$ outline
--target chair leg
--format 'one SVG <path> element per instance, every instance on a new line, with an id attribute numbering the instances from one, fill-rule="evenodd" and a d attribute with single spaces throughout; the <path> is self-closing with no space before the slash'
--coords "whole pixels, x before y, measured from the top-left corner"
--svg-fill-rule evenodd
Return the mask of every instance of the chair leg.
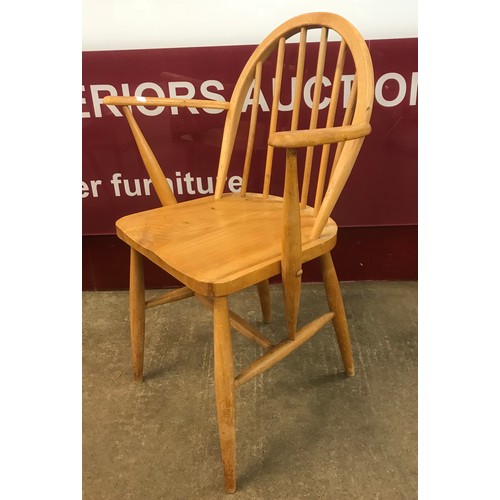
<path id="1" fill-rule="evenodd" d="M 214 365 L 216 398 L 220 443 L 224 474 L 224 483 L 227 493 L 234 493 L 236 489 L 236 438 L 235 415 L 235 387 L 232 343 L 229 319 L 228 297 L 215 297 L 214 302 Z"/>
<path id="2" fill-rule="evenodd" d="M 138 382 L 142 381 L 143 377 L 144 347 L 145 323 L 145 297 L 143 267 L 143 256 L 131 247 L 130 264 L 130 287 L 129 296 L 130 318 L 131 349 L 132 353 L 132 362 L 134 378 Z"/>
<path id="3" fill-rule="evenodd" d="M 330 252 L 320 256 L 321 269 L 323 277 L 329 308 L 335 315 L 332 320 L 344 366 L 345 372 L 347 376 L 355 376 L 355 371 L 347 320 L 344 307 L 340 286 Z"/>
<path id="4" fill-rule="evenodd" d="M 267 324 L 271 322 L 271 310 L 269 281 L 265 280 L 258 283 L 257 286 L 261 307 L 263 322 Z"/>

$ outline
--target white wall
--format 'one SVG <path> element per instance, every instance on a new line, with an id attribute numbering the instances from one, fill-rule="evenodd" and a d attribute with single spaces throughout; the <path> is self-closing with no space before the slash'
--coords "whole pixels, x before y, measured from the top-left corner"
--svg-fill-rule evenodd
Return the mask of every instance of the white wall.
<path id="1" fill-rule="evenodd" d="M 417 0 L 204 0 L 83 0 L 82 5 L 82 47 L 84 51 L 226 45 L 257 44 L 274 28 L 289 18 L 306 12 L 327 11 L 339 14 L 351 21 L 361 32 L 365 39 L 379 39 L 417 37 Z"/>

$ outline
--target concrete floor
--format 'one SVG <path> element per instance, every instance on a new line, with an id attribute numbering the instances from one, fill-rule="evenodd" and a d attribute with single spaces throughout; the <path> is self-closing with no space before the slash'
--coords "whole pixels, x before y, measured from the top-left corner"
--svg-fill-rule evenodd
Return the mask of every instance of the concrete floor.
<path id="1" fill-rule="evenodd" d="M 145 381 L 141 384 L 134 383 L 131 375 L 128 330 L 128 292 L 83 292 L 83 500 L 222 499 L 417 499 L 417 282 L 342 282 L 357 372 L 354 378 L 345 378 L 332 326 L 328 325 L 283 361 L 237 390 L 238 490 L 232 497 L 223 492 L 214 396 L 211 314 L 193 298 L 147 310 L 146 326 Z M 271 286 L 274 319 L 270 325 L 261 325 L 259 304 L 255 288 L 235 295 L 230 298 L 231 309 L 257 323 L 268 337 L 276 341 L 284 336 L 281 286 Z M 304 284 L 300 325 L 327 310 L 322 285 Z M 260 354 L 260 347 L 234 332 L 235 370 L 241 369 Z"/>

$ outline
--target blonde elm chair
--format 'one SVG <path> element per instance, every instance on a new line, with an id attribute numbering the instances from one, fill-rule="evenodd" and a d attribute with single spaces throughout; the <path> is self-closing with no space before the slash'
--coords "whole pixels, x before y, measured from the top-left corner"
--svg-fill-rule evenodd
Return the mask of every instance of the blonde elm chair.
<path id="1" fill-rule="evenodd" d="M 116 222 L 117 235 L 131 247 L 130 278 L 130 324 L 134 379 L 141 382 L 143 375 L 145 309 L 194 296 L 214 312 L 214 361 L 216 402 L 225 488 L 228 493 L 236 490 L 236 450 L 235 407 L 236 389 L 293 352 L 329 322 L 333 323 L 346 375 L 355 375 L 347 322 L 340 287 L 330 253 L 337 241 L 337 226 L 330 216 L 353 167 L 365 137 L 369 134 L 374 90 L 372 63 L 367 45 L 356 28 L 343 18 L 331 13 L 309 13 L 292 18 L 274 30 L 255 50 L 244 67 L 228 102 L 190 99 L 108 96 L 103 103 L 121 107 L 131 129 L 146 168 L 161 202 L 162 207 L 125 216 Z M 219 159 L 215 194 L 178 203 L 154 155 L 128 107 L 145 105 L 222 109 L 227 111 Z M 254 326 L 228 309 L 228 295 L 253 285 L 257 286 L 264 322 L 269 322 L 271 314 L 269 279 L 281 274 L 287 323 L 284 339 L 275 345 Z M 319 258 L 329 310 L 304 326 L 297 326 L 301 287 L 302 264 Z M 272 106 L 268 115 L 265 164 L 261 165 L 261 181 L 255 179 L 255 147 L 259 108 L 259 97 L 266 75 L 275 78 Z M 247 126 L 246 153 L 239 166 L 242 179 L 241 193 L 225 193 L 225 186 L 236 137 L 240 138 L 239 124 L 244 102 L 251 93 L 253 84 L 252 108 Z M 185 285 L 145 302 L 143 267 L 145 257 Z M 238 375 L 234 373 L 231 327 L 261 346 L 265 352 Z M 293 45 L 297 55 L 292 65 L 294 79 L 293 108 L 285 113 L 279 107 L 285 54 Z M 309 116 L 304 117 L 302 101 L 304 95 L 306 54 L 317 58 Z M 355 71 L 347 102 L 340 102 L 339 96 L 347 58 Z M 320 104 L 326 102 L 321 94 L 325 75 L 332 80 L 327 113 L 320 113 Z M 271 175 L 284 180 L 281 193 L 271 194 Z M 307 43 L 308 33 L 315 30 L 320 33 L 312 45 Z M 340 43 L 328 43 L 330 33 L 340 38 Z M 262 185 L 257 192 L 250 192 L 248 186 Z M 279 149 L 286 150 L 284 155 L 273 154 Z M 286 43 L 292 36 L 294 43 Z"/>

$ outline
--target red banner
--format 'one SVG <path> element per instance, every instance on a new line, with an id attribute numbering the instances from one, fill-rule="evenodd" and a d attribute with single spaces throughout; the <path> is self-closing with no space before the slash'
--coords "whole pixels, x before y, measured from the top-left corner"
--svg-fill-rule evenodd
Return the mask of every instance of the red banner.
<path id="1" fill-rule="evenodd" d="M 82 194 L 84 235 L 115 233 L 115 219 L 126 214 L 159 206 L 159 202 L 144 168 L 127 123 L 117 108 L 102 105 L 102 99 L 107 95 L 134 95 L 229 100 L 235 83 L 254 46 L 235 46 L 88 52 L 83 53 L 82 115 L 83 171 Z M 339 226 L 379 226 L 417 224 L 417 93 L 418 83 L 417 60 L 417 39 L 376 40 L 368 42 L 375 70 L 375 103 L 372 118 L 373 133 L 366 139 L 357 163 L 333 214 Z M 137 107 L 133 113 L 165 173 L 179 202 L 213 192 L 225 114 L 224 110 Z M 290 109 L 293 74 L 284 73 L 280 108 L 284 113 Z M 315 68 L 308 66 L 306 61 L 304 106 L 310 106 Z M 272 83 L 269 88 L 263 87 L 260 102 L 262 114 L 269 113 L 272 101 Z M 236 171 L 229 174 L 227 190 L 238 191 L 241 179 Z M 353 76 L 348 74 L 343 77 L 341 98 L 346 101 Z M 327 91 L 332 82 L 325 76 L 323 82 L 326 97 L 322 97 L 320 110 L 328 107 Z M 248 99 L 242 117 L 242 124 L 249 120 L 252 99 Z M 236 141 L 234 155 L 237 162 L 245 146 Z M 256 142 L 264 153 L 266 146 L 264 130 L 261 138 L 257 135 Z M 276 176 L 272 183 L 280 187 L 283 181 Z"/>

